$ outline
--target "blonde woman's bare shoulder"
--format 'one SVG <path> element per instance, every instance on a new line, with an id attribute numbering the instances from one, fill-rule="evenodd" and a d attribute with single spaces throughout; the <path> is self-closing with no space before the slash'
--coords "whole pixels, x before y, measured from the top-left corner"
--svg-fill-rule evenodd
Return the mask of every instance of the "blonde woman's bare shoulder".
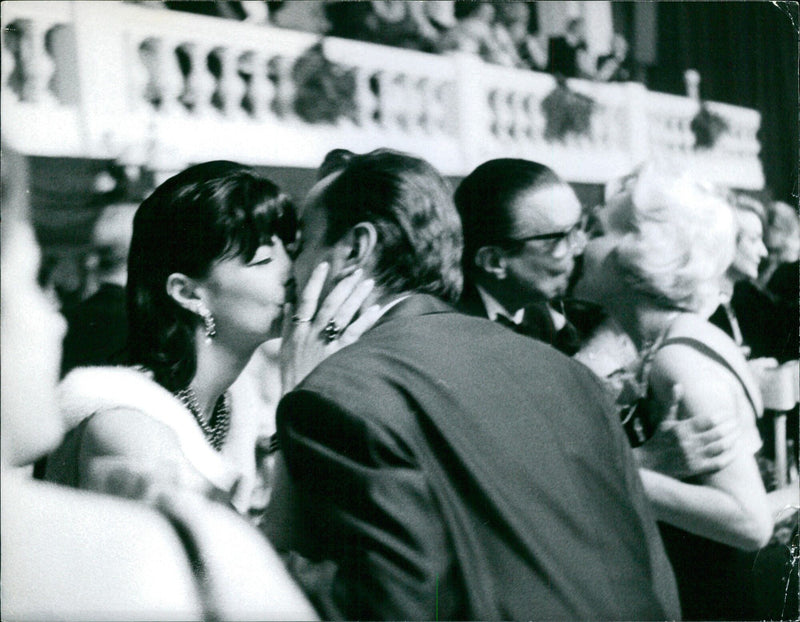
<path id="1" fill-rule="evenodd" d="M 728 334 L 699 315 L 690 313 L 681 315 L 675 322 L 669 332 L 669 338 L 678 337 L 689 337 L 700 341 L 717 352 L 726 359 L 736 364 L 745 364 L 745 359 L 740 349 Z"/>

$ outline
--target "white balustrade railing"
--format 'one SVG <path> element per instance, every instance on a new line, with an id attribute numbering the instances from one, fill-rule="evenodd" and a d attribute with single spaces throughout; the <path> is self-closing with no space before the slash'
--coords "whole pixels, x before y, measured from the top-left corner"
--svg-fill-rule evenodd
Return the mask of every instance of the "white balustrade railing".
<path id="1" fill-rule="evenodd" d="M 167 170 L 205 159 L 229 158 L 257 165 L 316 167 L 330 148 L 364 151 L 385 146 L 420 154 L 448 175 L 462 175 L 492 157 L 522 157 L 547 163 L 571 181 L 598 183 L 624 173 L 646 159 L 667 159 L 689 166 L 712 181 L 741 188 L 760 188 L 763 184 L 757 136 L 761 116 L 753 110 L 709 102 L 709 109 L 725 119 L 729 128 L 711 150 L 696 150 L 690 124 L 700 105 L 689 98 L 649 92 L 640 84 L 602 84 L 573 80 L 569 87 L 594 101 L 590 127 L 585 134 L 546 138 L 547 119 L 541 104 L 557 85 L 552 76 L 487 65 L 476 58 L 462 55 L 444 57 L 348 40 L 324 39 L 324 55 L 353 75 L 352 111 L 334 123 L 307 123 L 295 111 L 294 62 L 319 40 L 312 34 L 113 2 L 4 2 L 2 6 L 2 117 L 4 137 L 31 155 L 115 158 Z"/>

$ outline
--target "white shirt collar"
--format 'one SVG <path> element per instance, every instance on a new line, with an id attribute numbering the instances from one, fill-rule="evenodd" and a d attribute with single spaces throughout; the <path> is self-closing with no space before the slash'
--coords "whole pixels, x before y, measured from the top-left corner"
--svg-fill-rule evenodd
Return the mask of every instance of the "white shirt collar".
<path id="1" fill-rule="evenodd" d="M 489 293 L 479 285 L 475 286 L 482 300 L 487 312 L 488 318 L 495 322 L 497 315 L 503 315 L 515 324 L 521 324 L 524 314 L 524 307 L 519 309 L 515 313 L 511 313 Z M 560 312 L 548 304 L 547 309 L 551 316 L 554 327 L 556 331 L 562 330 L 567 322 L 566 317 Z"/>
<path id="2" fill-rule="evenodd" d="M 399 297 L 393 300 L 385 305 L 380 309 L 380 313 L 376 321 L 381 317 L 387 313 L 390 309 L 410 296 L 412 294 L 407 294 Z"/>
<path id="3" fill-rule="evenodd" d="M 559 311 L 555 309 L 550 305 L 548 303 L 547 308 L 551 316 L 554 328 L 556 331 L 560 331 L 567 324 L 567 320 L 565 316 Z"/>
<path id="4" fill-rule="evenodd" d="M 518 309 L 515 313 L 511 313 L 489 293 L 479 285 L 476 285 L 476 288 L 486 309 L 489 320 L 495 321 L 499 314 L 507 318 L 515 324 L 521 324 L 524 314 L 524 308 Z"/>

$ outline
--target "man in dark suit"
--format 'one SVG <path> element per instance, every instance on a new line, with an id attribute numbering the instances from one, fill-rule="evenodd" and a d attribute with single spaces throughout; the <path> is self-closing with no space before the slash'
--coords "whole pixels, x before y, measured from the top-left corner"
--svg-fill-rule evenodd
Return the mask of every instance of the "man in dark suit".
<path id="1" fill-rule="evenodd" d="M 65 309 L 64 314 L 68 324 L 68 330 L 63 343 L 62 375 L 79 366 L 119 363 L 124 360 L 128 333 L 125 288 L 127 277 L 127 262 L 134 216 L 139 205 L 132 203 L 112 203 L 101 210 L 92 230 L 92 247 L 87 259 L 87 282 L 88 296 L 75 306 Z"/>
<path id="2" fill-rule="evenodd" d="M 563 300 L 577 257 L 583 250 L 585 237 L 582 226 L 582 208 L 573 190 L 549 168 L 539 163 L 520 159 L 497 159 L 483 163 L 462 181 L 455 194 L 455 203 L 461 217 L 465 242 L 463 264 L 465 284 L 459 307 L 463 311 L 497 321 L 521 333 L 548 343 L 570 356 L 577 351 L 582 334 L 589 331 L 603 317 L 598 309 Z"/>
<path id="3" fill-rule="evenodd" d="M 578 16 L 568 21 L 564 35 L 550 38 L 548 44 L 548 62 L 547 71 L 563 78 L 586 78 L 591 77 L 591 72 L 589 72 L 586 57 L 588 47 L 585 37 L 585 27 L 584 20 Z"/>
<path id="4" fill-rule="evenodd" d="M 679 617 L 674 581 L 624 434 L 595 377 L 586 368 L 553 350 L 487 321 L 456 312 L 447 302 L 457 300 L 460 288 L 461 230 L 447 184 L 427 162 L 384 150 L 350 158 L 313 187 L 300 213 L 301 245 L 295 260 L 295 279 L 301 292 L 319 262 L 330 263 L 330 284 L 362 268 L 376 282 L 370 303 L 382 305 L 383 315 L 358 341 L 327 358 L 280 402 L 276 420 L 288 473 L 295 518 L 289 522 L 294 551 L 314 562 L 330 562 L 336 567 L 331 581 L 301 581 L 324 617 L 354 619 L 670 619 Z M 340 332 L 334 324 L 321 333 L 334 340 Z"/>

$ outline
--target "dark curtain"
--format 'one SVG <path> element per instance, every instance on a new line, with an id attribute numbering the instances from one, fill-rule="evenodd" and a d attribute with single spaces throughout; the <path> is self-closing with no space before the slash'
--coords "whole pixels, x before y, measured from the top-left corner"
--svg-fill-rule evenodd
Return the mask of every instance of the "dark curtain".
<path id="1" fill-rule="evenodd" d="M 745 2 L 660 2 L 658 6 L 658 63 L 649 71 L 648 84 L 654 90 L 685 94 L 683 72 L 690 67 L 698 70 L 702 76 L 701 95 L 704 99 L 724 102 L 758 109 L 762 116 L 760 136 L 762 148 L 761 155 L 767 186 L 774 198 L 797 205 L 798 133 L 798 4 L 794 2 L 751 1 Z"/>

